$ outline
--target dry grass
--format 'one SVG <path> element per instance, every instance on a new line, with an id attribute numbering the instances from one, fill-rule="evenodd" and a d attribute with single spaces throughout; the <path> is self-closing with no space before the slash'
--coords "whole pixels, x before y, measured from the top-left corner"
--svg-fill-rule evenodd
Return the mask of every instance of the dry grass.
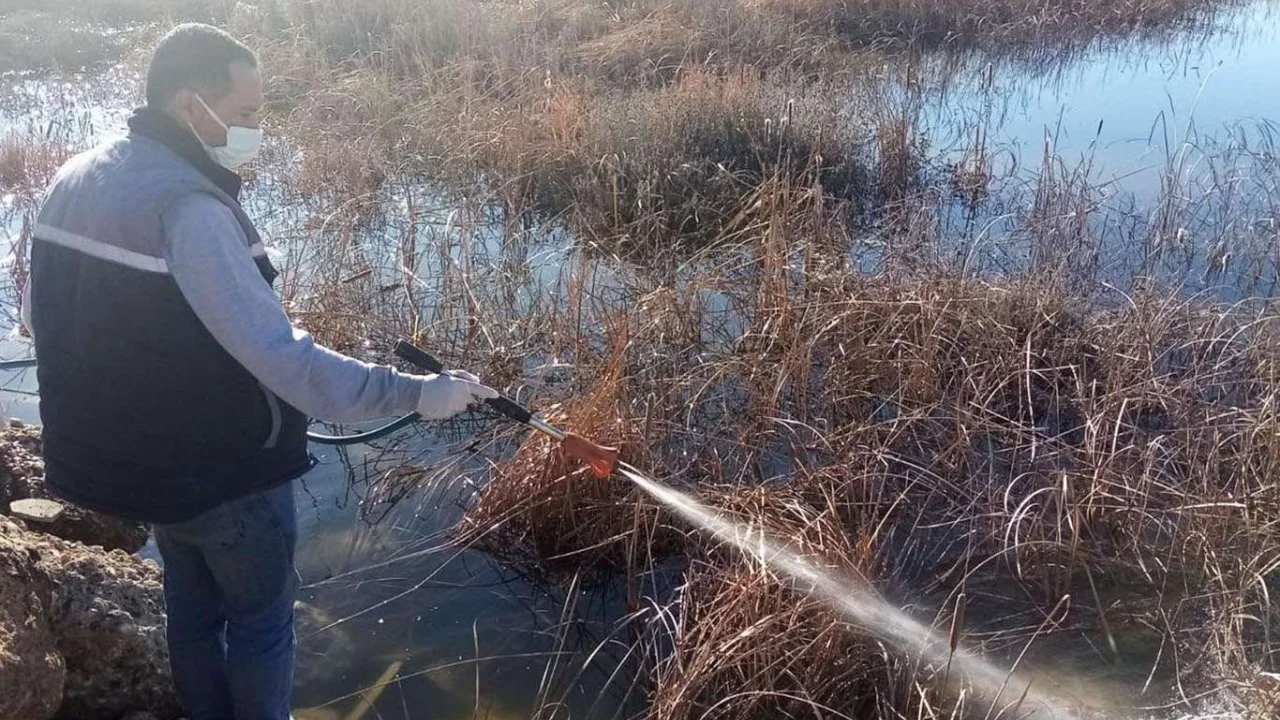
<path id="1" fill-rule="evenodd" d="M 644 0 L 605 6 L 566 0 L 539 4 L 485 3 L 474 0 L 375 0 L 359 3 L 325 0 L 302 3 L 286 0 L 264 6 L 267 30 L 289 34 L 313 45 L 327 60 L 348 65 L 370 62 L 404 77 L 420 77 L 459 63 L 477 65 L 486 82 L 503 83 L 529 68 L 544 68 L 556 76 L 570 75 L 649 84 L 668 82 L 680 69 L 735 67 L 817 69 L 841 61 L 841 53 L 855 47 L 973 45 L 1010 49 L 1058 45 L 1143 29 L 1194 24 L 1215 4 L 1197 0 L 1129 0 L 1118 4 L 1087 0 L 1005 0 L 979 5 L 952 0 L 858 0 L 840 3 L 829 0 L 724 0 L 663 2 Z"/>
<path id="2" fill-rule="evenodd" d="M 979 46 L 1035 56 L 1072 43 L 1198 21 L 1216 4 L 1175 0 L 961 3 L 955 0 L 848 2 L 783 0 L 653 3 L 284 0 L 231 8 L 230 26 L 260 46 L 271 74 L 273 123 L 292 140 L 277 185 L 307 200 L 298 235 L 314 234 L 307 272 L 287 267 L 285 298 L 293 314 L 333 347 L 359 353 L 368 339 L 410 334 L 499 384 L 519 384 L 532 359 L 571 367 L 561 403 L 542 408 L 570 430 L 622 448 L 622 458 L 754 526 L 768 528 L 822 565 L 863 576 L 926 622 L 968 606 L 954 633 L 1002 659 L 1075 637 L 1094 647 L 1089 662 L 1139 665 L 1152 688 L 1142 702 L 1194 707 L 1188 696 L 1205 687 L 1233 687 L 1225 702 L 1260 709 L 1272 700 L 1274 585 L 1280 520 L 1277 317 L 1271 304 L 1220 305 L 1138 277 L 1121 292 L 1100 284 L 1099 204 L 1085 173 L 1049 156 L 1004 230 L 1027 262 L 1000 275 L 948 244 L 940 216 L 957 190 L 977 206 L 993 191 L 981 157 L 933 187 L 916 97 L 892 108 L 850 90 L 883 67 L 885 47 Z M 669 650 L 653 674 L 652 717 L 965 717 L 987 709 L 952 704 L 936 677 L 764 568 L 693 533 L 628 484 L 596 481 L 539 437 L 497 458 L 454 538 L 541 580 L 627 573 L 633 617 L 644 617 L 635 578 L 670 560 L 685 563 L 686 577 L 670 630 L 656 645 Z M 550 287 L 530 277 L 530 237 L 562 229 L 594 252 L 571 253 Z M 34 188 L 55 158 L 31 143 L 0 144 L 0 177 L 6 186 Z M 1127 226 L 1131 242 L 1174 236 L 1206 208 L 1169 202 L 1149 224 Z M 414 200 L 419 183 L 446 194 L 447 224 Z M 869 275 L 850 256 L 866 249 L 879 255 Z M 610 261 L 609 254 L 646 262 L 640 269 Z"/>
<path id="3" fill-rule="evenodd" d="M 455 542 L 482 549 L 532 577 L 554 578 L 568 572 L 585 572 L 589 578 L 605 578 L 609 573 L 650 567 L 678 551 L 682 534 L 660 518 L 657 504 L 633 486 L 595 478 L 589 468 L 561 453 L 558 445 L 539 435 L 526 441 L 513 456 L 493 468 L 492 478 L 467 512 L 463 524 L 455 530 Z M 648 467 L 654 459 L 622 386 L 620 376 L 604 377 L 591 393 L 561 408 L 549 408 L 543 415 L 560 427 L 619 449 L 619 460 Z"/>
<path id="4" fill-rule="evenodd" d="M 463 131 L 489 140 L 475 149 L 479 172 L 503 178 L 510 191 L 502 193 L 551 216 L 565 215 L 568 225 L 583 241 L 601 244 L 623 254 L 653 253 L 655 238 L 673 246 L 687 241 L 699 245 L 720 236 L 768 178 L 782 175 L 799 184 L 814 184 L 831 198 L 856 202 L 866 197 L 869 173 L 859 122 L 830 99 L 837 92 L 832 87 L 815 87 L 799 93 L 785 85 L 765 82 L 745 72 L 725 76 L 690 70 L 671 85 L 656 90 L 605 95 L 572 86 L 552 88 L 534 110 L 516 107 L 471 115 L 488 126 Z"/>
<path id="5" fill-rule="evenodd" d="M 1110 34 L 1122 34 L 1171 25 L 1188 25 L 1201 20 L 1206 5 L 1196 0 L 1132 0 L 1104 3 L 1087 0 L 1003 0 L 977 5 L 959 0 L 925 0 L 921 2 L 900 2 L 896 0 L 864 0 L 834 4 L 823 0 L 760 0 L 759 4 L 807 21 L 831 26 L 839 35 L 865 43 L 899 43 L 917 46 L 979 46 L 998 49 L 1010 49 L 1033 54 Z"/>
<path id="6" fill-rule="evenodd" d="M 897 202 L 920 187 L 923 147 L 909 117 L 871 106 L 864 85 L 882 82 L 886 45 L 976 45 L 1038 49 L 1146 28 L 1194 22 L 1215 4 L 1200 2 L 1061 3 L 1008 1 L 978 6 L 955 2 L 694 2 L 591 5 L 565 0 L 537 5 L 456 0 L 347 2 L 324 0 L 235 6 L 229 24 L 260 47 L 275 79 L 271 95 L 277 118 L 301 146 L 301 166 L 287 180 L 301 195 L 338 197 L 354 208 L 377 199 L 385 181 L 407 175 L 425 178 L 446 192 L 494 197 L 508 207 L 567 227 L 584 241 L 630 257 L 681 246 L 698 247 L 723 234 L 759 182 L 783 173 L 797 184 L 814 184 L 858 213 L 876 199 Z"/>
<path id="7" fill-rule="evenodd" d="M 32 200 L 40 195 L 57 170 L 71 155 L 70 149 L 64 145 L 56 142 L 40 141 L 32 142 L 17 133 L 0 137 L 0 188 L 6 194 L 12 193 L 15 197 L 6 204 L 16 204 L 21 200 Z"/>
<path id="8" fill-rule="evenodd" d="M 974 640 L 999 657 L 1083 633 L 1094 639 L 1098 664 L 1128 657 L 1156 677 L 1156 697 L 1172 698 L 1176 682 L 1269 666 L 1272 651 L 1266 630 L 1275 614 L 1265 582 L 1280 549 L 1274 532 L 1280 489 L 1276 484 L 1277 318 L 1268 307 L 1220 307 L 1151 290 L 1084 303 L 1043 277 L 991 286 L 968 278 L 870 279 L 839 272 L 791 274 L 783 266 L 768 273 L 788 282 L 742 285 L 750 300 L 746 332 L 725 356 L 704 338 L 701 363 L 673 377 L 642 334 L 608 367 L 628 369 L 622 380 L 652 398 L 644 419 L 650 452 L 634 460 L 668 483 L 752 487 L 768 477 L 762 466 L 793 467 L 780 485 L 699 495 L 709 506 L 727 509 L 840 565 L 861 570 L 934 612 L 968 596 Z M 664 718 L 723 713 L 724 717 L 762 717 L 829 704 L 853 717 L 897 717 L 941 702 L 903 679 L 893 654 L 857 653 L 873 664 L 854 667 L 834 659 L 868 639 L 839 625 L 820 601 L 799 601 L 731 553 L 686 542 L 678 546 L 689 565 L 674 654 L 654 687 L 654 712 Z M 655 510 L 637 524 L 630 487 L 586 485 L 620 503 L 605 512 L 583 500 L 583 484 L 547 482 L 546 449 L 524 448 L 495 474 L 478 503 L 485 527 L 498 517 L 525 536 L 553 537 L 549 547 L 499 542 L 500 557 L 521 567 L 544 565 L 551 551 L 563 576 L 580 568 L 565 559 L 596 563 L 600 547 L 614 548 L 612 568 L 635 567 L 623 549 L 645 546 L 644 528 L 676 524 Z M 1173 654 L 1148 654 L 1150 636 L 1216 663 L 1185 663 Z M 637 417 L 587 400 L 572 410 L 595 418 Z M 713 436 L 695 451 L 671 438 L 683 433 L 703 437 Z M 741 636 L 755 629 L 786 642 L 746 643 Z M 652 402 L 655 384 L 684 401 Z M 662 324 L 674 334 L 682 321 L 671 315 Z M 579 429 L 590 431 L 613 423 L 597 419 Z M 766 233 L 757 260 L 768 261 Z"/>
<path id="9" fill-rule="evenodd" d="M 696 543 L 680 596 L 674 647 L 657 672 L 649 717 L 656 720 L 777 718 L 884 717 L 889 710 L 905 711 L 917 692 L 911 686 L 909 670 L 883 645 L 826 604 L 792 588 L 793 580 L 760 563 L 707 543 Z M 832 509 L 820 511 L 805 498 L 786 488 L 768 487 L 742 491 L 703 491 L 698 498 L 707 506 L 757 532 L 785 540 L 788 550 L 825 571 L 865 579 L 878 563 L 867 552 L 870 546 L 842 530 Z"/>

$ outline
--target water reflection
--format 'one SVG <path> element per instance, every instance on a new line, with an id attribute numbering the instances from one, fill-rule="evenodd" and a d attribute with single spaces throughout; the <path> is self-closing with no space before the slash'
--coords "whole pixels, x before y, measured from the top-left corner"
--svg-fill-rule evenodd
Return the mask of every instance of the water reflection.
<path id="1" fill-rule="evenodd" d="M 1029 267 L 1059 269 L 1087 284 L 1101 280 L 1126 288 L 1137 275 L 1230 300 L 1275 294 L 1279 280 L 1273 252 L 1280 213 L 1276 200 L 1280 183 L 1274 100 L 1280 88 L 1280 28 L 1276 3 L 1262 0 L 1219 14 L 1211 26 L 1193 34 L 1107 43 L 1035 64 L 981 55 L 933 55 L 917 60 L 898 82 L 886 84 L 883 105 L 912 125 L 940 162 L 931 181 L 943 196 L 935 199 L 939 221 L 936 262 L 980 272 L 1016 272 Z M 863 264 L 883 262 L 882 253 L 873 247 Z"/>
<path id="2" fill-rule="evenodd" d="M 935 148 L 946 154 L 972 152 L 975 127 L 984 127 L 983 140 L 999 171 L 1039 168 L 1047 138 L 1054 152 L 1069 166 L 1092 158 L 1099 181 L 1136 194 L 1138 205 L 1154 200 L 1160 186 L 1153 175 L 1182 144 L 1225 133 L 1246 132 L 1254 122 L 1274 120 L 1280 91 L 1280 32 L 1276 3 L 1263 1 L 1220 15 L 1212 27 L 1192 35 L 1109 44 L 1037 65 L 980 56 L 933 56 L 917 71 L 928 97 L 921 126 Z"/>
<path id="3" fill-rule="evenodd" d="M 310 715 L 349 717 L 382 681 L 387 684 L 367 716 L 412 719 L 429 707 L 433 717 L 530 717 L 547 698 L 563 705 L 559 717 L 612 717 L 638 698 L 626 699 L 627 686 L 613 687 L 609 681 L 610 653 L 596 654 L 595 667 L 567 686 L 564 673 L 581 667 L 621 612 L 606 598 L 589 598 L 533 586 L 503 572 L 480 553 L 447 545 L 447 530 L 457 521 L 470 480 L 483 471 L 479 460 L 462 449 L 471 439 L 459 429 L 425 428 L 384 448 L 328 451 L 321 463 L 297 488 L 301 542 L 297 564 L 305 586 L 299 608 L 299 665 L 295 698 L 298 707 L 319 708 Z M 411 461 L 439 468 L 423 492 L 383 513 L 377 523 L 366 518 L 374 493 L 369 482 Z M 383 675 L 395 665 L 394 682 Z"/>
<path id="4" fill-rule="evenodd" d="M 449 547 L 446 535 L 485 468 L 472 439 L 480 436 L 485 454 L 499 454 L 510 438 L 477 425 L 451 428 L 421 427 L 373 448 L 314 448 L 322 463 L 297 486 L 301 537 L 298 565 L 305 587 L 299 611 L 298 718 L 355 718 L 376 687 L 386 684 L 365 716 L 386 718 L 437 717 L 627 717 L 643 706 L 643 669 L 614 624 L 627 613 L 617 596 L 536 587 L 504 572 L 479 553 Z M 1147 40 L 1082 55 L 1048 73 L 976 56 L 926 59 L 920 124 L 942 162 L 962 163 L 980 144 L 995 176 L 1006 179 L 987 215 L 975 221 L 962 206 L 945 222 L 978 227 L 964 236 L 984 244 L 1014 227 L 1016 197 L 1041 170 L 1046 142 L 1069 178 L 1082 167 L 1091 210 L 1101 208 L 1117 234 L 1133 214 L 1150 221 L 1172 161 L 1182 179 L 1175 194 L 1194 202 L 1214 192 L 1217 178 L 1244 178 L 1230 208 L 1250 209 L 1231 218 L 1265 219 L 1277 187 L 1265 174 L 1274 155 L 1265 126 L 1280 95 L 1280 30 L 1271 3 L 1258 3 L 1225 18 L 1217 32 L 1164 44 Z M 388 338 L 416 330 L 446 345 L 460 364 L 471 355 L 512 359 L 505 371 L 492 359 L 488 376 L 520 381 L 530 394 L 545 396 L 563 359 L 540 355 L 545 329 L 527 321 L 571 306 L 574 278 L 590 278 L 586 296 L 605 305 L 632 307 L 634 269 L 582 257 L 563 234 L 482 202 L 458 203 L 417 182 L 398 183 L 364 206 L 345 205 L 294 195 L 284 180 L 298 161 L 286 139 L 275 139 L 245 202 L 280 254 L 284 300 L 302 321 L 318 326 L 326 314 L 342 313 L 342 328 L 316 327 L 343 350 L 379 358 Z M 14 134 L 76 149 L 121 128 L 128 111 L 118 88 L 136 87 L 137 75 L 44 82 L 16 79 L 0 95 L 0 138 Z M 1187 252 L 1198 275 L 1209 269 L 1216 205 L 1180 210 L 1204 226 L 1180 224 L 1152 250 L 1167 258 Z M 745 327 L 732 295 L 717 287 L 698 290 L 701 344 L 732 346 Z M 0 225 L 10 246 L 21 233 L 22 214 L 11 200 L 0 211 Z M 29 394 L 8 394 L 8 414 L 38 423 L 35 401 Z M 34 373 L 3 373 L 6 390 L 35 392 Z M 27 344 L 12 336 L 0 345 L 0 358 L 24 356 Z M 1029 262 L 1033 250 L 1005 247 L 1010 267 Z M 1275 227 L 1259 224 L 1257 242 L 1275 241 Z M 398 475 L 407 464 L 418 476 Z"/>

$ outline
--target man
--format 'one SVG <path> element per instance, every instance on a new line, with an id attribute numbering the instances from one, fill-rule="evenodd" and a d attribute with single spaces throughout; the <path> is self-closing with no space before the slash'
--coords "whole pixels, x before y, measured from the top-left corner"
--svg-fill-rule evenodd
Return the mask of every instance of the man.
<path id="1" fill-rule="evenodd" d="M 291 481 L 307 471 L 306 417 L 351 422 L 415 410 L 428 418 L 445 418 L 497 393 L 462 372 L 420 378 L 362 363 L 316 345 L 308 334 L 292 327 L 270 285 L 276 273 L 238 199 L 241 181 L 235 170 L 258 154 L 263 89 L 255 54 L 230 36 L 208 25 L 179 26 L 159 41 L 146 76 L 146 105 L 130 118 L 128 134 L 72 159 L 58 173 L 48 191 L 34 231 L 27 312 L 38 359 L 47 484 L 67 500 L 102 512 L 153 523 L 164 566 L 171 666 L 178 693 L 191 720 L 282 720 L 288 717 L 293 661 L 293 607 L 297 586 L 293 563 L 296 526 Z"/>

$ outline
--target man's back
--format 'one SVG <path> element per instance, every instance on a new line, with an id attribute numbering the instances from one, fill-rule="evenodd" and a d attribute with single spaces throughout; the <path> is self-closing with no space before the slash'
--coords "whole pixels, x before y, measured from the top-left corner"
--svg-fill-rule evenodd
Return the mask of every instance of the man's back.
<path id="1" fill-rule="evenodd" d="M 262 81 L 253 52 L 217 28 L 195 24 L 177 27 L 159 42 L 147 74 L 147 104 L 129 120 L 130 135 L 72 160 L 55 178 L 36 224 L 26 305 L 38 360 L 47 483 L 67 499 L 94 509 L 151 522 L 164 564 L 168 640 L 174 681 L 190 720 L 287 720 L 293 661 L 293 607 L 298 581 L 293 565 L 297 522 L 290 481 L 308 469 L 305 414 L 332 421 L 356 421 L 414 410 L 426 418 L 446 418 L 498 393 L 465 374 L 413 377 L 335 353 L 292 325 L 269 284 L 276 277 L 252 224 L 239 205 L 239 167 L 253 158 L 261 144 Z"/>
<path id="2" fill-rule="evenodd" d="M 304 418 L 268 391 L 215 340 L 185 300 L 166 263 L 165 213 L 184 198 L 198 194 L 218 199 L 238 215 L 246 254 L 255 255 L 266 282 L 274 276 L 252 226 L 234 201 L 182 157 L 158 141 L 133 132 L 71 160 L 53 182 L 35 227 L 32 255 L 32 309 L 50 485 L 71 500 L 116 514 L 161 521 L 211 507 L 236 496 L 295 476 L 307 468 Z"/>

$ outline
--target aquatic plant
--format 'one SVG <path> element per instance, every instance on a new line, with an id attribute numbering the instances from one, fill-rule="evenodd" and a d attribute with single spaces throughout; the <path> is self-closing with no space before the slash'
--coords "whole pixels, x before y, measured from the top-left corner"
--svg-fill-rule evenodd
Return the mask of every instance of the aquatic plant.
<path id="1" fill-rule="evenodd" d="M 883 717 L 877 708 L 906 710 L 900 700 L 916 695 L 906 667 L 866 629 L 858 626 L 819 599 L 806 596 L 793 580 L 756 557 L 744 557 L 708 538 L 694 537 L 692 555 L 680 593 L 672 653 L 661 661 L 656 675 L 650 717 L 663 720 L 691 718 L 727 718 L 826 717 L 834 713 L 851 717 Z M 791 488 L 765 487 L 746 490 L 702 490 L 697 498 L 707 509 L 740 524 L 748 544 L 759 534 L 784 539 L 787 550 L 813 563 L 820 570 L 866 578 L 876 563 L 854 537 L 844 533 L 834 512 L 820 510 Z"/>
<path id="2" fill-rule="evenodd" d="M 1218 3 L 1159 0 L 1124 2 L 695 2 L 619 4 L 283 0 L 229 7 L 224 19 L 261 48 L 270 73 L 270 123 L 285 138 L 263 172 L 274 241 L 288 244 L 282 294 L 292 315 L 329 345 L 376 360 L 387 339 L 408 335 L 514 393 L 536 394 L 548 415 L 577 432 L 621 447 L 623 458 L 718 509 L 794 542 L 804 557 L 865 576 L 883 597 L 1008 665 L 1045 659 L 1074 641 L 1092 662 L 1141 668 L 1136 703 L 1194 706 L 1184 688 L 1231 689 L 1230 703 L 1265 709 L 1276 655 L 1271 636 L 1276 545 L 1276 312 L 1265 300 L 1229 305 L 1183 292 L 1206 266 L 1247 295 L 1274 281 L 1276 159 L 1267 142 L 1214 156 L 1250 160 L 1258 206 L 1240 202 L 1242 182 L 1217 165 L 1195 186 L 1196 154 L 1169 155 L 1158 208 L 1126 215 L 1108 206 L 1087 165 L 1066 162 L 1049 147 L 1032 173 L 1000 176 L 977 127 L 967 163 L 936 163 L 919 119 L 927 84 L 902 48 L 975 46 L 1037 59 L 1091 40 L 1201 22 Z M 459 494 L 468 511 L 452 540 L 576 596 L 586 581 L 627 577 L 629 652 L 645 656 L 654 718 L 825 715 L 892 718 L 990 714 L 987 707 L 958 702 L 936 668 L 888 647 L 742 554 L 714 542 L 623 483 L 594 481 L 541 439 L 511 444 L 509 435 L 482 433 L 472 447 L 492 464 Z M 34 134 L 0 147 L 0 179 L 33 188 L 49 164 Z M 401 500 L 428 471 L 415 468 L 375 476 L 369 497 Z M 686 574 L 674 601 L 638 580 L 678 565 Z"/>

